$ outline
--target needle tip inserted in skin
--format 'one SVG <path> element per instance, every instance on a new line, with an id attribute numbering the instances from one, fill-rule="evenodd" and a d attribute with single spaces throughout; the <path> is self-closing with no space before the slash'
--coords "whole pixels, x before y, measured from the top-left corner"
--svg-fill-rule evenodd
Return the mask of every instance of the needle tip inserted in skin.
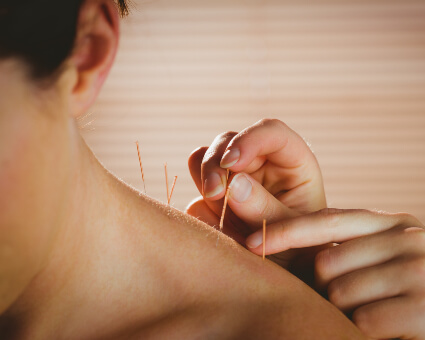
<path id="1" fill-rule="evenodd" d="M 170 193 L 168 199 L 168 205 L 170 204 L 173 193 L 176 183 L 176 182 L 178 178 L 178 176 L 175 176 L 173 182 Z"/>
<path id="2" fill-rule="evenodd" d="M 137 149 L 139 161 L 142 177 L 143 185 L 145 194 L 146 194 L 146 190 L 144 174 L 141 158 L 140 150 L 139 146 L 139 142 L 137 140 L 136 143 Z"/>
<path id="3" fill-rule="evenodd" d="M 169 188 L 168 173 L 168 168 L 167 163 L 164 163 L 165 177 L 166 184 L 167 198 L 167 204 L 170 205 L 171 200 L 172 196 L 176 183 L 178 176 L 175 176 L 172 185 L 171 190 L 171 192 Z"/>

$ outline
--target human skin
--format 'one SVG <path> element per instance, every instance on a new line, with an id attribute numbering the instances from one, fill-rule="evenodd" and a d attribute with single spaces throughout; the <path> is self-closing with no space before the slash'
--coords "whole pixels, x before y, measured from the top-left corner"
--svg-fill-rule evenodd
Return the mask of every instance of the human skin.
<path id="1" fill-rule="evenodd" d="M 234 132 L 226 132 L 217 136 L 209 147 L 200 147 L 191 154 L 188 162 L 191 175 L 202 196 L 192 202 L 186 210 L 189 214 L 202 220 L 212 226 L 218 226 L 222 211 L 226 182 L 226 169 L 230 169 L 234 174 L 229 179 L 229 191 L 228 206 L 223 231 L 245 246 L 245 237 L 262 227 L 264 219 L 270 223 L 323 209 L 327 206 L 321 171 L 316 158 L 301 136 L 277 119 L 263 119 L 238 133 Z M 288 250 L 268 257 L 284 268 L 291 270 L 306 282 L 312 285 L 314 256 L 327 245 L 308 249 Z M 309 267 L 309 271 L 304 268 Z"/>
<path id="2" fill-rule="evenodd" d="M 76 119 L 92 105 L 113 62 L 118 43 L 118 14 L 111 0 L 90 0 L 85 3 L 81 11 L 75 48 L 57 78 L 46 86 L 29 79 L 26 65 L 20 60 L 0 60 L 0 231 L 0 335 L 2 339 L 217 339 L 363 339 L 362 335 L 344 315 L 299 280 L 270 261 L 263 261 L 232 240 L 194 218 L 136 192 L 107 171 L 94 156 L 79 134 Z"/>
<path id="3" fill-rule="evenodd" d="M 359 210 L 326 209 L 319 212 L 278 222 L 269 226 L 266 238 L 266 253 L 271 254 L 293 249 L 315 246 L 332 242 L 338 245 L 319 252 L 315 261 L 316 285 L 319 290 L 326 291 L 330 301 L 342 311 L 351 314 L 354 322 L 366 335 L 374 339 L 393 338 L 421 340 L 425 339 L 425 327 L 423 322 L 425 315 L 425 286 L 424 282 L 425 264 L 425 226 L 413 216 L 403 213 L 393 214 L 375 211 Z M 262 234 L 257 232 L 247 238 L 247 245 L 254 253 L 261 254 Z"/>
<path id="4" fill-rule="evenodd" d="M 299 262 L 295 264 L 301 277 L 304 271 L 314 271 L 315 288 L 328 297 L 330 301 L 342 311 L 352 316 L 354 323 L 368 336 L 375 339 L 394 338 L 425 340 L 425 330 L 423 322 L 425 315 L 425 287 L 424 282 L 425 244 L 425 226 L 413 216 L 401 213 L 395 214 L 363 210 L 322 209 L 312 213 L 306 207 L 318 207 L 317 202 L 324 202 L 317 193 L 322 193 L 321 178 L 316 159 L 304 141 L 284 124 L 275 120 L 263 120 L 238 133 L 226 133 L 218 136 L 209 148 L 200 148 L 191 155 L 189 163 L 193 177 L 201 191 L 202 178 L 208 178 L 212 172 L 223 172 L 226 166 L 239 173 L 230 177 L 229 192 L 229 205 L 235 218 L 240 226 L 246 223 L 251 230 L 259 229 L 263 219 L 268 220 L 265 247 L 266 255 L 285 254 L 289 250 L 300 250 L 313 247 L 323 247 L 312 260 L 311 266 L 306 269 Z M 204 198 L 191 205 L 188 210 L 195 216 L 199 216 L 212 225 L 217 224 L 215 206 L 223 202 L 204 194 Z M 263 231 L 258 230 L 242 241 L 254 254 L 263 255 Z M 280 190 L 270 190 L 290 181 L 295 184 L 285 188 L 284 194 L 293 199 L 278 200 Z M 226 160 L 226 150 L 239 149 L 239 162 Z M 303 190 L 303 182 L 312 185 L 300 196 L 292 191 Z M 302 204 L 304 197 L 310 197 L 309 205 Z M 303 216 L 297 213 L 304 210 Z"/>

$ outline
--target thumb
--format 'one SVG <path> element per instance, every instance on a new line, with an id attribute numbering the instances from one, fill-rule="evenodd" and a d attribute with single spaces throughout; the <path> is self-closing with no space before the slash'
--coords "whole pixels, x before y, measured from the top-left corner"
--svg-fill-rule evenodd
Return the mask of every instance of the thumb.
<path id="1" fill-rule="evenodd" d="M 238 173 L 230 178 L 228 204 L 234 214 L 244 222 L 251 227 L 253 231 L 254 231 L 260 228 L 264 219 L 266 220 L 268 224 L 274 223 L 282 220 L 299 216 L 299 214 L 283 204 L 269 192 L 259 183 L 250 176 L 245 173 Z"/>

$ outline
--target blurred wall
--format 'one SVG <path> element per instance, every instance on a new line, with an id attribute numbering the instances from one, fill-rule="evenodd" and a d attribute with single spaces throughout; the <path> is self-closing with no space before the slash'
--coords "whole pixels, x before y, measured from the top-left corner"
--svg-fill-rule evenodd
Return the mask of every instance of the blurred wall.
<path id="1" fill-rule="evenodd" d="M 101 161 L 118 176 L 138 189 L 143 189 L 135 143 L 140 142 L 148 194 L 166 202 L 163 163 L 168 162 L 170 182 L 175 174 L 179 176 L 172 204 L 181 209 L 198 194 L 187 169 L 187 156 L 197 146 L 208 145 L 218 133 L 229 130 L 241 130 L 263 117 L 276 117 L 285 122 L 309 141 L 322 167 L 329 205 L 335 207 L 372 208 L 413 213 L 425 223 L 425 1 L 400 0 L 320 1 L 165 0 L 135 1 L 131 16 L 123 22 L 121 48 L 113 71 L 97 104 L 81 122 L 85 138 Z"/>

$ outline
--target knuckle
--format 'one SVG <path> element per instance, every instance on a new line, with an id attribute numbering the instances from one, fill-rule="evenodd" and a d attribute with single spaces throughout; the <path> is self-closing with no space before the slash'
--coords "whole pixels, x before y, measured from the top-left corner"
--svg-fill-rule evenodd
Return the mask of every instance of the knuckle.
<path id="1" fill-rule="evenodd" d="M 234 137 L 238 134 L 233 131 L 228 131 L 220 134 L 216 137 L 212 143 L 209 148 L 205 148 L 202 164 L 203 167 L 212 166 L 218 166 L 219 160 L 221 160 L 224 151 Z"/>
<path id="2" fill-rule="evenodd" d="M 351 209 L 351 210 L 331 208 L 325 208 L 316 212 L 324 222 L 325 226 L 330 237 L 335 238 L 337 233 L 337 229 L 342 225 L 343 225 L 344 219 L 346 215 L 362 215 L 366 216 L 372 213 L 371 211 L 363 209 Z"/>
<path id="3" fill-rule="evenodd" d="M 285 123 L 278 119 L 272 118 L 262 118 L 258 123 L 259 126 L 276 126 L 280 127 L 287 128 L 287 126 Z"/>
<path id="4" fill-rule="evenodd" d="M 279 236 L 276 238 L 278 243 L 276 244 L 284 245 L 291 244 L 292 242 L 291 236 L 284 227 L 283 227 L 277 235 Z"/>
<path id="5" fill-rule="evenodd" d="M 266 125 L 268 125 L 272 123 L 274 119 L 268 118 L 263 118 L 259 120 L 257 124 L 261 126 Z"/>
<path id="6" fill-rule="evenodd" d="M 283 245 L 290 244 L 292 243 L 290 232 L 285 228 L 286 226 L 284 222 L 282 223 L 280 223 L 280 227 L 274 231 L 272 236 L 276 243 L 275 244 Z"/>
<path id="7" fill-rule="evenodd" d="M 342 213 L 343 211 L 343 210 L 335 208 L 325 208 L 320 210 L 319 209 L 318 213 L 326 217 L 326 216 L 333 217 L 338 215 Z"/>
<path id="8" fill-rule="evenodd" d="M 228 132 L 224 132 L 218 135 L 217 139 L 222 140 L 227 140 L 233 138 L 236 134 L 237 136 L 237 132 L 231 131 L 226 131 Z"/>
<path id="9" fill-rule="evenodd" d="M 394 216 L 400 219 L 401 220 L 407 220 L 411 218 L 412 216 L 410 214 L 402 212 L 397 213 L 391 214 Z"/>
<path id="10" fill-rule="evenodd" d="M 276 207 L 274 204 L 270 204 L 269 199 L 268 201 L 267 197 L 262 197 L 264 198 L 260 200 L 256 203 L 261 202 L 260 204 L 256 204 L 253 208 L 254 212 L 256 216 L 261 217 L 261 220 L 265 219 L 268 220 L 274 216 L 276 215 Z"/>
<path id="11" fill-rule="evenodd" d="M 331 231 L 337 229 L 341 222 L 341 215 L 343 211 L 344 210 L 332 208 L 327 208 L 320 210 L 318 213 L 324 220 L 328 229 Z"/>
<path id="12" fill-rule="evenodd" d="M 392 215 L 399 221 L 399 224 L 411 226 L 419 226 L 423 228 L 424 226 L 420 223 L 418 219 L 412 215 L 407 213 L 397 213 Z"/>

